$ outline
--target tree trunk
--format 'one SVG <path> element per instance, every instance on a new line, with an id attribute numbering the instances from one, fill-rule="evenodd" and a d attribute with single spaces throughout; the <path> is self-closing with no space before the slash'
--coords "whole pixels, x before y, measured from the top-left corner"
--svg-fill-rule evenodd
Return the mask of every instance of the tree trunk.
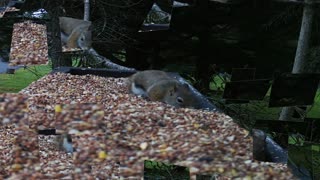
<path id="1" fill-rule="evenodd" d="M 307 60 L 307 53 L 309 49 L 309 44 L 311 36 L 312 26 L 314 11 L 313 7 L 312 0 L 306 0 L 305 5 L 303 10 L 303 14 L 300 32 L 299 39 L 297 46 L 296 54 L 294 63 L 292 71 L 293 74 L 297 74 L 302 73 L 307 70 L 305 70 L 305 68 L 308 61 Z M 294 112 L 294 108 L 292 107 L 284 107 L 281 112 L 280 115 L 279 119 L 282 120 L 290 120 Z"/>
<path id="2" fill-rule="evenodd" d="M 51 8 L 47 10 L 51 18 L 51 21 L 47 21 L 46 26 L 47 24 L 48 38 L 48 50 L 49 56 L 52 62 L 52 67 L 53 69 L 60 66 L 70 66 L 71 62 L 72 61 L 66 61 L 63 57 L 61 53 L 62 50 L 60 38 L 61 37 L 60 33 L 59 18 L 63 13 L 61 9 L 62 8 L 59 8 L 60 5 L 58 1 L 48 1 L 48 7 L 50 7 Z"/>
<path id="3" fill-rule="evenodd" d="M 89 21 L 90 19 L 90 0 L 84 0 L 84 19 L 85 21 Z"/>

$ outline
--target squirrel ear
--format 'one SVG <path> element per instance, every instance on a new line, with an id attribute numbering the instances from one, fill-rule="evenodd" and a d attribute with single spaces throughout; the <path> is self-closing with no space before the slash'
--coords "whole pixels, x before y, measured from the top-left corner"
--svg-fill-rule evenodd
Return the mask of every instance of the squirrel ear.
<path id="1" fill-rule="evenodd" d="M 93 29 L 92 25 L 90 25 L 87 30 L 90 31 L 94 30 Z"/>
<path id="2" fill-rule="evenodd" d="M 184 88 L 188 89 L 189 87 L 190 86 L 186 83 L 182 83 L 181 86 Z"/>
<path id="3" fill-rule="evenodd" d="M 179 85 L 177 84 L 175 84 L 173 88 L 173 90 L 175 93 L 178 89 Z"/>
<path id="4" fill-rule="evenodd" d="M 174 87 L 174 88 L 169 90 L 169 92 L 170 96 L 174 96 L 173 95 L 176 91 L 176 87 Z"/>
<path id="5" fill-rule="evenodd" d="M 169 92 L 170 96 L 173 96 L 174 93 L 177 92 L 178 88 L 178 85 L 176 84 L 171 88 L 170 88 Z"/>

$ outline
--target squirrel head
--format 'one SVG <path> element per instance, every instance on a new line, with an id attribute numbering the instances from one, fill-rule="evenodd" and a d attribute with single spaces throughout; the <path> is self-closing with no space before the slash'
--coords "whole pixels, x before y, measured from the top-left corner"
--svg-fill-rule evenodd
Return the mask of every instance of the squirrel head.
<path id="1" fill-rule="evenodd" d="M 192 107 L 196 106 L 197 102 L 197 100 L 195 96 L 190 88 L 188 84 L 176 82 L 174 86 L 168 90 L 168 92 L 164 98 L 164 102 L 168 104 L 172 105 L 176 107 Z"/>
<path id="2" fill-rule="evenodd" d="M 91 26 L 90 26 L 87 28 L 83 29 L 77 41 L 77 43 L 78 47 L 84 50 L 87 50 L 91 48 L 92 42 L 92 35 Z"/>

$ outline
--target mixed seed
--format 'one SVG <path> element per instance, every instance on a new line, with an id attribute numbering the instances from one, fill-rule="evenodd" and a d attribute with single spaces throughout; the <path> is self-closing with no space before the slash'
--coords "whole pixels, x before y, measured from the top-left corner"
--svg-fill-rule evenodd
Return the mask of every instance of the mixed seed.
<path id="1" fill-rule="evenodd" d="M 0 118 L 2 123 L 0 134 L 0 139 L 5 142 L 0 145 L 0 149 L 6 149 L 0 156 L 0 173 L 11 178 L 27 177 L 34 178 L 49 178 L 92 179 L 96 177 L 100 179 L 109 179 L 126 178 L 141 179 L 143 175 L 143 168 L 144 160 L 154 160 L 189 167 L 191 176 L 194 180 L 196 174 L 209 174 L 216 173 L 226 178 L 271 179 L 294 179 L 292 174 L 286 165 L 261 162 L 252 160 L 252 140 L 247 131 L 241 128 L 227 115 L 208 111 L 183 108 L 178 109 L 160 102 L 151 102 L 139 97 L 130 94 L 125 84 L 125 78 L 107 78 L 90 75 L 81 76 L 59 73 L 48 75 L 33 83 L 18 94 L 0 94 Z M 75 151 L 71 155 L 56 149 L 55 136 L 35 135 L 36 130 L 56 128 L 58 133 L 70 133 Z M 12 157 L 23 159 L 23 161 L 12 161 Z M 18 147 L 13 150 L 8 150 L 9 147 Z M 15 136 L 22 140 L 14 141 Z"/>

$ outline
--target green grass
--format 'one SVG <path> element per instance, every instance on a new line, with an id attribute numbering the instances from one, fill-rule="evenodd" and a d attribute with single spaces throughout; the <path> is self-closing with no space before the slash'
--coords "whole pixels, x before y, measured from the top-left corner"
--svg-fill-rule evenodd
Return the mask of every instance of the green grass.
<path id="1" fill-rule="evenodd" d="M 310 172 L 315 174 L 319 174 L 320 173 L 319 164 L 319 149 L 318 151 L 319 145 L 313 145 L 307 144 L 305 145 L 300 146 L 290 145 L 289 148 L 289 153 L 288 151 L 289 157 L 289 161 L 292 162 L 299 167 L 303 166 L 304 167 Z"/>
<path id="2" fill-rule="evenodd" d="M 276 108 L 270 108 L 268 107 L 268 103 L 271 92 L 271 88 L 270 88 L 267 93 L 265 99 L 262 101 L 250 101 L 250 103 L 246 104 L 238 104 L 230 105 L 227 107 L 237 109 L 237 110 L 241 109 L 243 110 L 239 113 L 249 113 L 252 118 L 255 119 L 260 119 L 273 120 L 278 119 L 281 109 L 281 108 L 274 107 Z M 310 106 L 308 106 L 307 113 L 307 117 L 310 118 L 319 118 L 320 116 L 320 92 L 319 89 L 317 93 L 314 100 L 314 104 Z M 224 86 L 225 88 L 225 80 L 222 79 L 218 76 L 214 76 L 212 77 L 212 81 L 210 84 L 210 89 L 216 92 L 217 98 L 222 97 Z"/>
<path id="3" fill-rule="evenodd" d="M 310 108 L 307 116 L 311 118 L 320 118 L 320 110 L 319 112 L 320 106 L 320 91 L 318 90 L 316 95 L 315 98 L 314 103 Z"/>
<path id="4" fill-rule="evenodd" d="M 0 93 L 8 93 L 6 92 L 14 93 L 18 92 L 22 89 L 28 86 L 29 84 L 47 74 L 51 71 L 51 67 L 48 65 L 41 65 L 37 66 L 30 66 L 26 69 L 22 68 L 18 69 L 20 70 L 16 70 L 15 74 L 0 74 Z"/>
<path id="5" fill-rule="evenodd" d="M 190 179 L 189 174 L 189 169 L 186 167 L 176 166 L 172 164 L 161 162 L 152 161 L 146 160 L 144 163 L 144 175 L 145 179 L 175 179 L 188 180 Z"/>

